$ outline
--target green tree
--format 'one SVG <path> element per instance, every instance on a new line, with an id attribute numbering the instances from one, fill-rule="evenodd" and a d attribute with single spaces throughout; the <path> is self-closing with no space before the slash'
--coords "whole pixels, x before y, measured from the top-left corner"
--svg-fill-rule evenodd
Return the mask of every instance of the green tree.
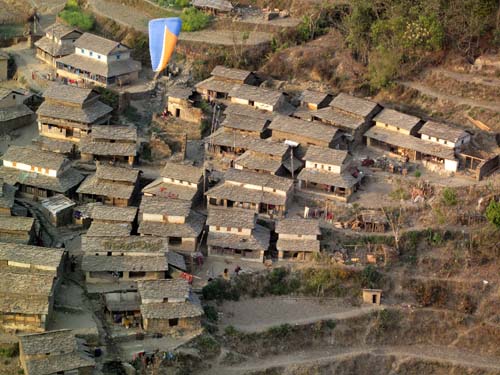
<path id="1" fill-rule="evenodd" d="M 492 223 L 495 227 L 500 229 L 500 202 L 496 202 L 495 200 L 491 200 L 491 201 L 486 209 L 486 217 L 490 223 Z"/>
<path id="2" fill-rule="evenodd" d="M 193 31 L 197 31 L 203 29 L 209 25 L 211 17 L 205 13 L 195 8 L 192 7 L 188 8 L 184 8 L 180 16 L 182 20 L 182 31 L 192 32 Z"/>
<path id="3" fill-rule="evenodd" d="M 357 58 L 364 63 L 367 64 L 370 50 L 371 48 L 371 28 L 373 23 L 376 19 L 376 14 L 372 0 L 354 0 L 351 6 L 351 13 L 344 18 L 344 23 L 347 33 L 346 39 L 348 44 Z"/>

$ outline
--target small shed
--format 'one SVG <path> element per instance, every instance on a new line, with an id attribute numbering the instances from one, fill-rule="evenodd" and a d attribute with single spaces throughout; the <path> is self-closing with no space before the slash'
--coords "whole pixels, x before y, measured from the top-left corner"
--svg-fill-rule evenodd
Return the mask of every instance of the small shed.
<path id="1" fill-rule="evenodd" d="M 380 289 L 363 289 L 362 292 L 363 303 L 367 304 L 380 305 L 381 303 L 382 290 Z"/>
<path id="2" fill-rule="evenodd" d="M 72 223 L 73 212 L 73 208 L 76 204 L 72 200 L 61 194 L 60 194 L 44 199 L 41 202 L 42 211 L 52 224 L 56 226 L 62 226 L 67 225 Z"/>

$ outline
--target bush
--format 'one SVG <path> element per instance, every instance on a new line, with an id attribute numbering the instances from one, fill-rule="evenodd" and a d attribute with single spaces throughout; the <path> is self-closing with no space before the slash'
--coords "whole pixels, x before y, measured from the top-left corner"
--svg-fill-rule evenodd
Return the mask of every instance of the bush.
<path id="1" fill-rule="evenodd" d="M 204 357 L 213 357 L 220 353 L 220 346 L 219 342 L 209 335 L 205 334 L 197 337 L 194 341 L 192 345 L 200 351 Z"/>
<path id="2" fill-rule="evenodd" d="M 299 288 L 300 284 L 297 279 L 291 279 L 288 277 L 290 273 L 287 269 L 281 267 L 273 269 L 268 275 L 266 284 L 263 291 L 267 294 L 276 295 L 282 295 L 289 294 L 295 292 Z"/>
<path id="3" fill-rule="evenodd" d="M 205 28 L 209 25 L 211 18 L 210 16 L 199 10 L 191 7 L 192 8 L 185 8 L 180 16 L 182 20 L 182 31 L 192 32 L 193 31 L 197 31 Z"/>
<path id="4" fill-rule="evenodd" d="M 444 205 L 449 206 L 453 206 L 457 204 L 457 199 L 456 192 L 454 189 L 450 188 L 445 188 L 442 192 L 442 198 L 441 200 Z"/>
<path id="5" fill-rule="evenodd" d="M 289 336 L 292 330 L 292 326 L 289 324 L 285 323 L 278 326 L 272 327 L 267 330 L 267 334 L 272 337 L 280 339 L 285 338 Z"/>
<path id="6" fill-rule="evenodd" d="M 420 178 L 421 176 L 421 172 L 420 170 L 416 170 L 414 175 L 416 178 Z"/>
<path id="7" fill-rule="evenodd" d="M 205 300 L 216 300 L 220 301 L 225 300 L 231 300 L 238 301 L 240 296 L 238 291 L 230 282 L 219 278 L 212 281 L 205 286 L 202 290 L 202 295 Z"/>
<path id="8" fill-rule="evenodd" d="M 377 288 L 382 278 L 382 276 L 376 269 L 376 268 L 371 265 L 367 265 L 364 269 L 361 274 L 361 284 L 363 288 Z"/>
<path id="9" fill-rule="evenodd" d="M 18 344 L 14 344 L 8 346 L 0 347 L 0 357 L 8 358 L 12 358 L 17 356 L 19 353 L 19 348 Z"/>
<path id="10" fill-rule="evenodd" d="M 208 305 L 203 307 L 205 316 L 207 319 L 209 321 L 214 323 L 218 321 L 218 313 L 215 307 Z"/>
<path id="11" fill-rule="evenodd" d="M 80 6 L 76 0 L 68 0 L 63 10 L 59 14 L 58 16 L 70 25 L 78 28 L 84 31 L 89 31 L 93 29 L 95 22 L 95 20 L 92 14 L 85 13 L 80 7 Z"/>
<path id="12" fill-rule="evenodd" d="M 500 228 L 500 202 L 496 202 L 495 200 L 491 200 L 489 204 L 486 209 L 486 216 L 487 220 L 497 228 Z"/>

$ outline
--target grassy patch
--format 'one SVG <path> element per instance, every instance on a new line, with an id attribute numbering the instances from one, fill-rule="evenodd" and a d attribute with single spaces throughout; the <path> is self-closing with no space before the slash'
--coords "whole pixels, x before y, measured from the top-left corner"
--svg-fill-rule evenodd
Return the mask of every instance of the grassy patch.
<path id="1" fill-rule="evenodd" d="M 202 290 L 202 295 L 205 300 L 216 300 L 220 301 L 225 300 L 239 300 L 240 295 L 239 292 L 235 286 L 231 284 L 231 282 L 221 279 L 215 279 L 206 285 Z"/>
<path id="2" fill-rule="evenodd" d="M 185 8 L 180 16 L 182 20 L 182 31 L 190 32 L 195 31 L 201 30 L 207 27 L 210 23 L 211 17 L 203 12 L 195 8 L 191 7 L 189 8 Z"/>
<path id="3" fill-rule="evenodd" d="M 79 2 L 76 0 L 68 0 L 64 8 L 58 15 L 62 19 L 67 23 L 72 26 L 76 27 L 84 31 L 89 31 L 93 29 L 95 22 L 93 15 L 85 12 L 81 9 Z"/>

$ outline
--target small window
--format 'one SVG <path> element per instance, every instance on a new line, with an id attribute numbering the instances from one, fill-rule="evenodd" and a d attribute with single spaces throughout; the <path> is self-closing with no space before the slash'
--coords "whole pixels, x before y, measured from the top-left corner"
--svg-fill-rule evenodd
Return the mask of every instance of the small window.
<path id="1" fill-rule="evenodd" d="M 117 56 L 116 54 L 116 59 L 119 60 L 121 56 L 119 53 Z"/>
<path id="2" fill-rule="evenodd" d="M 89 56 L 93 56 L 93 52 L 91 50 L 89 53 Z"/>
<path id="3" fill-rule="evenodd" d="M 242 232 L 242 228 L 238 228 L 238 232 L 241 233 Z"/>
<path id="4" fill-rule="evenodd" d="M 13 99 L 16 99 L 16 95 L 14 93 L 13 95 Z"/>
<path id="5" fill-rule="evenodd" d="M 100 59 L 101 59 L 101 55 L 97 55 L 97 58 Z"/>
<path id="6" fill-rule="evenodd" d="M 318 168 L 318 164 L 315 163 L 314 166 L 316 168 Z"/>
<path id="7" fill-rule="evenodd" d="M 397 131 L 400 131 L 400 127 L 397 127 Z"/>
<path id="8" fill-rule="evenodd" d="M 445 140 L 444 143 L 445 144 L 449 143 Z"/>
<path id="9" fill-rule="evenodd" d="M 129 274 L 129 278 L 142 278 L 146 276 L 146 272 L 140 271 L 130 271 Z"/>
<path id="10" fill-rule="evenodd" d="M 169 325 L 170 327 L 177 326 L 178 324 L 178 318 L 172 318 L 174 319 L 169 319 Z"/>
<path id="11" fill-rule="evenodd" d="M 12 162 L 13 167 L 16 167 L 17 163 L 16 162 Z M 34 168 L 35 167 L 31 167 L 33 171 Z"/>
<path id="12" fill-rule="evenodd" d="M 216 230 L 219 231 L 220 230 L 220 226 L 216 226 Z"/>
<path id="13" fill-rule="evenodd" d="M 82 48 L 81 51 L 81 53 L 85 54 L 83 53 L 85 53 L 85 49 Z"/>
<path id="14" fill-rule="evenodd" d="M 332 170 L 330 165 L 329 167 L 328 165 L 328 171 L 331 171 Z"/>
<path id="15" fill-rule="evenodd" d="M 227 231 L 231 231 L 233 229 L 231 227 L 227 227 Z"/>
<path id="16" fill-rule="evenodd" d="M 110 251 L 108 251 L 107 254 L 107 256 L 112 256 L 112 252 Z"/>
<path id="17" fill-rule="evenodd" d="M 273 192 L 276 192 L 276 189 L 273 189 Z"/>

